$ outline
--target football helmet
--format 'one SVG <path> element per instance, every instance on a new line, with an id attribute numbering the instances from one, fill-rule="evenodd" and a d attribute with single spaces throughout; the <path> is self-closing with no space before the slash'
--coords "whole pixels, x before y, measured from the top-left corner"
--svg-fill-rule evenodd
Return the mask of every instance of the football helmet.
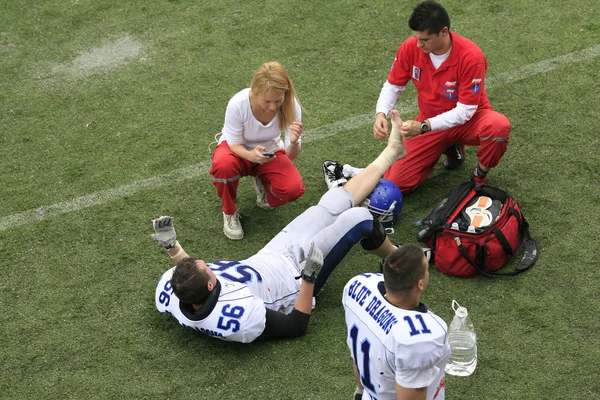
<path id="1" fill-rule="evenodd" d="M 392 224 L 396 220 L 402 209 L 403 203 L 403 196 L 399 188 L 392 182 L 382 177 L 375 188 L 367 197 L 362 204 L 362 205 L 367 207 L 374 217 L 378 219 L 385 228 L 391 228 Z"/>

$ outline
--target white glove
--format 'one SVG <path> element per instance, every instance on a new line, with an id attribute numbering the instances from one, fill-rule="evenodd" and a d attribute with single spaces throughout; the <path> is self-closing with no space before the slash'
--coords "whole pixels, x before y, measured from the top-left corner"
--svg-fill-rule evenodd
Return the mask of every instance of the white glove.
<path id="1" fill-rule="evenodd" d="M 174 247 L 176 242 L 176 232 L 173 225 L 173 217 L 167 216 L 162 216 L 153 220 L 153 228 L 155 232 L 152 236 L 153 240 L 158 244 L 168 250 Z"/>
<path id="2" fill-rule="evenodd" d="M 300 265 L 304 267 L 301 275 L 303 279 L 311 283 L 315 282 L 320 271 L 323 265 L 324 259 L 322 251 L 316 246 L 314 242 L 311 242 L 310 248 L 306 256 L 302 247 L 300 253 Z"/>

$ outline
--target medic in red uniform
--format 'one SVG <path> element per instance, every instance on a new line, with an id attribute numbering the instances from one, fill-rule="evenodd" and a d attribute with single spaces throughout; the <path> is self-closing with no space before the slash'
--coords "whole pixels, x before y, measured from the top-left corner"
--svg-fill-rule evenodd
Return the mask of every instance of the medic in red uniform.
<path id="1" fill-rule="evenodd" d="M 479 146 L 477 153 L 478 162 L 472 177 L 478 185 L 487 182 L 487 171 L 498 164 L 508 145 L 511 128 L 508 118 L 492 109 L 485 90 L 485 78 L 487 62 L 481 49 L 473 42 L 450 31 L 450 19 L 444 7 L 433 1 L 425 1 L 415 8 L 409 20 L 409 25 L 414 35 L 402 43 L 398 50 L 387 80 L 382 89 L 377 103 L 373 137 L 379 140 L 386 138 L 388 129 L 387 116 L 394 106 L 409 81 L 413 81 L 418 93 L 419 114 L 416 119 L 405 121 L 401 130 L 408 153 L 407 157 L 396 162 L 386 173 L 384 177 L 393 182 L 405 193 L 412 191 L 431 173 L 441 155 L 445 153 L 447 157 L 444 164 L 447 169 L 457 168 L 464 160 L 464 145 Z"/>

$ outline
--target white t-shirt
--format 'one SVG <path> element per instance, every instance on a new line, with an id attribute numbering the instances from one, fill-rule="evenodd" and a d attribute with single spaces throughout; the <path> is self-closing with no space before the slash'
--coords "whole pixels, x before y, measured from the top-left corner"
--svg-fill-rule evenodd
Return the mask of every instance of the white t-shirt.
<path id="1" fill-rule="evenodd" d="M 194 311 L 189 304 L 181 303 L 171 288 L 171 279 L 175 266 L 164 273 L 157 284 L 155 295 L 155 303 L 158 311 L 169 313 L 183 326 L 191 328 L 222 340 L 246 343 L 251 342 L 264 332 L 267 308 L 287 314 L 292 311 L 299 292 L 301 280 L 295 278 L 300 273 L 292 260 L 287 256 L 261 250 L 257 255 L 242 261 L 218 261 L 207 265 L 217 276 L 219 292 L 217 297 L 209 297 L 200 310 Z"/>
<path id="2" fill-rule="evenodd" d="M 277 114 L 267 125 L 264 125 L 254 117 L 251 109 L 249 96 L 250 94 L 250 88 L 246 88 L 239 92 L 230 99 L 225 114 L 225 120 L 221 136 L 219 143 L 226 140 L 229 145 L 243 144 L 249 150 L 253 150 L 257 145 L 264 146 L 269 151 L 273 151 L 286 148 L 290 145 L 290 137 L 289 128 L 285 130 L 284 134 L 285 143 L 281 138 L 281 131 L 279 127 L 279 118 Z M 301 121 L 302 115 L 302 111 L 297 99 L 294 99 L 296 119 Z"/>
<path id="3" fill-rule="evenodd" d="M 422 304 L 416 310 L 406 310 L 394 306 L 386 300 L 382 274 L 371 274 L 367 273 L 352 278 L 344 288 L 343 299 L 348 332 L 347 343 L 354 361 L 357 366 L 364 389 L 363 399 L 396 400 L 396 383 L 406 388 L 416 388 L 427 387 L 427 400 L 444 400 L 444 367 L 450 355 L 450 349 L 447 339 L 447 325 L 440 317 L 431 312 Z"/>

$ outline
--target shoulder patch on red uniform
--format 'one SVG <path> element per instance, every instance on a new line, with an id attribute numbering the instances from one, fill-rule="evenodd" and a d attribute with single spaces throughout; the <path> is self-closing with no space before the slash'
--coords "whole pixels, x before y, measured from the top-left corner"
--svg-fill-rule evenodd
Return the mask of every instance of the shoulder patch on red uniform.
<path id="1" fill-rule="evenodd" d="M 470 90 L 474 93 L 477 93 L 481 88 L 481 83 L 482 79 L 473 79 L 470 86 Z"/>
<path id="2" fill-rule="evenodd" d="M 418 67 L 413 65 L 412 68 L 412 78 L 418 81 L 420 81 L 421 69 Z"/>

